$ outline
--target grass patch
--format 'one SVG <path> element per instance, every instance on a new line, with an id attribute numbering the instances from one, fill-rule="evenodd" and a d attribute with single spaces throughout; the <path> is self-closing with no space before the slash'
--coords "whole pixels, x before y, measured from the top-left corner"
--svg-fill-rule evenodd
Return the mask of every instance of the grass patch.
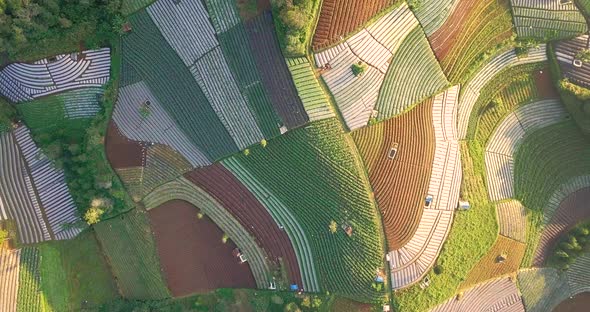
<path id="1" fill-rule="evenodd" d="M 49 311 L 65 311 L 68 309 L 69 289 L 66 285 L 67 278 L 62 261 L 58 244 L 48 243 L 39 246 L 40 256 L 41 257 L 40 274 L 42 283 L 40 288 L 43 296 L 43 309 Z"/>
<path id="2" fill-rule="evenodd" d="M 5 132 L 10 131 L 13 119 L 14 121 L 16 117 L 16 111 L 14 107 L 10 104 L 2 97 L 0 97 L 0 134 L 4 133 Z"/>

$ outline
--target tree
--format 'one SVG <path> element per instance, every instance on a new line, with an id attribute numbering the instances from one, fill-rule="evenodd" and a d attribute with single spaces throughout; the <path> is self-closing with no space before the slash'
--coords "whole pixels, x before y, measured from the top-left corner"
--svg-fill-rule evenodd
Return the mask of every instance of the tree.
<path id="1" fill-rule="evenodd" d="M 260 143 L 261 143 L 261 145 L 263 148 L 267 146 L 267 141 L 266 139 L 262 139 Z"/>
<path id="2" fill-rule="evenodd" d="M 332 234 L 336 232 L 337 230 L 337 223 L 333 220 L 330 222 L 329 229 Z"/>
<path id="3" fill-rule="evenodd" d="M 245 149 L 243 152 L 244 155 L 247 156 L 250 154 L 250 150 L 249 149 Z"/>
<path id="4" fill-rule="evenodd" d="M 100 218 L 104 212 L 104 210 L 98 207 L 92 207 L 88 209 L 84 215 L 84 218 L 88 225 L 92 225 L 97 223 L 100 222 Z"/>
<path id="5" fill-rule="evenodd" d="M 367 67 L 368 66 L 364 63 L 360 61 L 357 63 L 355 63 L 351 65 L 351 69 L 354 76 L 357 77 L 362 76 L 365 71 L 366 71 Z"/>

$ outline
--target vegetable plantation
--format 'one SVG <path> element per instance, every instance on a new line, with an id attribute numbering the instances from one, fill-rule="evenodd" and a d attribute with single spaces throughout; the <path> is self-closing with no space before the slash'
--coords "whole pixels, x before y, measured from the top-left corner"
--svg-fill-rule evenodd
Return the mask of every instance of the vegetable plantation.
<path id="1" fill-rule="evenodd" d="M 318 265 L 318 274 L 321 288 L 344 296 L 363 301 L 372 301 L 377 300 L 385 295 L 372 289 L 371 285 L 376 270 L 383 267 L 382 256 L 384 254 L 382 233 L 377 221 L 378 213 L 370 199 L 366 185 L 352 156 L 349 144 L 336 119 L 326 119 L 313 123 L 306 128 L 293 131 L 273 140 L 265 147 L 252 148 L 249 156 L 241 155 L 234 156 L 249 172 L 287 206 L 310 238 L 311 248 Z M 338 225 L 333 234 L 329 228 L 331 221 L 335 221 Z M 351 237 L 339 228 L 352 227 Z"/>

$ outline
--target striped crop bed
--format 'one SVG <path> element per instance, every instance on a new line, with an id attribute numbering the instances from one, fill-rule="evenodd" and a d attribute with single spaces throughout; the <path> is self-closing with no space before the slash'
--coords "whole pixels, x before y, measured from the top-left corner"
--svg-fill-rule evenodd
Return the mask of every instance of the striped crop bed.
<path id="1" fill-rule="evenodd" d="M 40 98 L 19 104 L 17 108 L 22 115 L 28 126 L 36 132 L 56 130 L 71 123 L 73 119 L 85 119 L 82 122 L 86 123 L 88 119 L 93 118 L 101 108 L 99 103 L 99 99 L 102 95 L 104 90 L 101 88 L 92 87 L 69 91 L 58 94 Z"/>
<path id="2" fill-rule="evenodd" d="M 417 18 L 420 22 L 427 36 L 429 36 L 440 28 L 444 24 L 447 19 L 453 12 L 455 7 L 460 0 L 422 0 L 414 7 L 412 9 Z"/>
<path id="3" fill-rule="evenodd" d="M 226 29 L 220 29 L 216 28 L 218 40 L 226 60 L 240 89 L 248 104 L 251 112 L 255 115 L 258 124 L 263 133 L 266 138 L 271 138 L 280 134 L 279 127 L 281 120 L 277 112 L 280 111 L 278 107 L 273 107 L 272 98 L 269 97 L 268 90 L 271 86 L 265 85 L 266 81 L 261 77 L 254 53 L 259 53 L 250 45 L 248 33 L 245 26 L 239 19 L 239 15 L 236 2 L 231 0 L 207 0 L 207 6 L 209 13 L 214 25 L 216 20 L 229 25 L 235 23 L 237 17 L 238 23 L 231 27 Z M 220 11 L 215 8 L 219 6 L 225 7 Z"/>
<path id="4" fill-rule="evenodd" d="M 317 268 L 321 289 L 361 301 L 375 301 L 384 295 L 372 289 L 371 284 L 375 276 L 375 270 L 383 268 L 383 242 L 381 238 L 377 211 L 371 202 L 366 183 L 352 154 L 351 146 L 336 119 L 325 119 L 311 124 L 305 128 L 290 132 L 269 142 L 265 148 L 259 147 L 252 148 L 249 156 L 239 155 L 234 156 L 244 168 L 248 171 L 288 208 L 308 236 Z M 348 237 L 340 227 L 350 225 L 353 230 L 352 236 Z M 335 233 L 331 233 L 329 229 L 331 221 L 335 221 L 338 226 Z"/>
<path id="5" fill-rule="evenodd" d="M 400 114 L 413 105 L 422 101 L 445 88 L 449 84 L 438 63 L 423 32 L 421 27 L 418 26 L 411 31 L 401 44 L 391 60 L 381 88 L 379 94 L 379 98 L 375 107 L 379 111 L 378 118 L 382 120 Z"/>
<path id="6" fill-rule="evenodd" d="M 540 312 L 551 311 L 562 301 L 566 299 L 570 296 L 570 288 L 567 282 L 566 274 L 554 268 L 531 268 L 518 271 L 518 281 L 519 287 L 522 293 L 524 303 L 527 311 L 534 312 Z"/>
<path id="7" fill-rule="evenodd" d="M 571 37 L 586 32 L 588 28 L 584 17 L 573 2 L 563 5 L 558 5 L 556 1 L 548 0 L 511 0 L 511 5 L 514 18 L 514 22 L 518 36 L 523 37 L 530 37 L 542 39 L 554 39 Z"/>
<path id="8" fill-rule="evenodd" d="M 267 210 L 245 186 L 227 169 L 220 163 L 187 173 L 185 177 L 215 198 L 256 240 L 258 244 L 265 250 L 274 264 L 279 265 L 279 258 L 283 260 L 286 265 L 287 273 L 289 278 L 288 283 L 302 285 L 301 273 L 293 247 L 286 232 L 281 230 Z"/>
<path id="9" fill-rule="evenodd" d="M 428 38 L 444 72 L 452 83 L 465 82 L 480 64 L 482 55 L 486 52 L 491 50 L 512 36 L 512 20 L 508 0 L 493 1 L 489 0 L 484 1 L 478 0 L 460 0 L 453 12 L 442 26 Z"/>
<path id="10" fill-rule="evenodd" d="M 572 82 L 584 87 L 590 88 L 590 67 L 586 65 L 579 68 L 574 66 L 573 62 L 578 52 L 588 48 L 589 35 L 583 35 L 572 39 L 559 41 L 555 45 L 555 51 L 556 57 L 561 69 L 563 76 Z"/>
<path id="11" fill-rule="evenodd" d="M 189 139 L 211 160 L 215 160 L 239 150 L 230 135 L 221 122 L 192 75 L 178 55 L 168 44 L 146 11 L 141 11 L 129 17 L 134 30 L 130 33 L 123 37 L 122 44 L 124 69 L 122 75 L 124 81 L 126 75 L 133 75 L 141 77 L 156 99 L 163 104 L 167 112 Z M 126 79 L 130 81 L 137 80 L 136 77 Z M 195 116 L 199 116 L 199 122 L 195 122 Z"/>
<path id="12" fill-rule="evenodd" d="M 300 58 L 292 58 L 286 59 L 291 76 L 297 90 L 298 96 L 301 100 L 305 110 L 311 122 L 327 118 L 335 117 L 334 113 L 330 110 L 327 98 L 325 93 L 319 84 L 318 79 L 315 74 L 314 70 L 307 58 L 302 57 Z"/>
<path id="13" fill-rule="evenodd" d="M 354 139 L 369 175 L 369 180 L 372 186 L 378 206 L 381 212 L 388 245 L 390 250 L 402 247 L 412 238 L 419 224 L 423 210 L 423 200 L 427 194 L 434 156 L 434 131 L 432 119 L 432 100 L 421 104 L 413 110 L 405 114 L 378 124 L 360 129 L 351 134 Z M 398 146 L 397 154 L 393 160 L 388 157 L 390 150 L 397 142 Z"/>
<path id="14" fill-rule="evenodd" d="M 131 167 L 115 169 L 117 174 L 123 183 L 127 191 L 131 196 L 134 200 L 139 201 L 144 195 L 142 182 L 143 174 L 143 167 L 139 166 Z"/>
<path id="15" fill-rule="evenodd" d="M 23 156 L 19 150 L 15 139 L 12 133 L 0 134 L 0 196 L 3 208 L 0 211 L 0 220 L 12 219 L 16 223 L 19 242 L 27 244 L 40 242 L 51 239 L 47 225 L 42 216 L 41 207 L 37 196 L 33 187 L 31 178 L 26 170 L 26 165 Z"/>
<path id="16" fill-rule="evenodd" d="M 516 273 L 520 266 L 521 261 L 524 255 L 526 247 L 524 243 L 499 235 L 495 243 L 484 257 L 471 269 L 464 282 L 460 285 L 460 289 L 469 289 L 475 285 L 490 279 L 497 278 L 502 276 Z M 497 260 L 500 255 L 506 255 L 506 260 L 502 262 Z"/>
<path id="17" fill-rule="evenodd" d="M 272 274 L 270 263 L 266 260 L 267 256 L 266 252 L 259 246 L 255 240 L 233 215 L 228 212 L 219 202 L 205 191 L 183 177 L 180 177 L 175 180 L 165 184 L 157 188 L 143 199 L 143 203 L 148 210 L 153 209 L 172 200 L 181 200 L 189 203 L 198 208 L 202 213 L 206 215 L 239 247 L 246 257 L 255 280 L 257 287 L 262 289 L 268 287 Z M 195 212 L 195 218 L 197 218 L 196 211 Z"/>
<path id="18" fill-rule="evenodd" d="M 170 295 L 160 271 L 160 264 L 157 254 L 156 245 L 146 212 L 136 209 L 127 213 L 99 223 L 94 226 L 97 238 L 107 259 L 110 264 L 111 270 L 116 280 L 122 296 L 131 299 L 161 299 L 169 297 Z"/>
<path id="19" fill-rule="evenodd" d="M 526 209 L 519 201 L 512 200 L 510 201 L 496 204 L 497 214 L 498 214 L 499 234 L 523 243 L 526 243 Z"/>
<path id="20" fill-rule="evenodd" d="M 340 38 L 346 36 L 362 26 L 375 15 L 394 3 L 399 2 L 395 0 L 324 0 L 322 4 L 319 18 L 313 38 L 312 43 L 313 50 L 318 50 L 329 46 L 341 40 Z"/>
<path id="21" fill-rule="evenodd" d="M 151 4 L 155 0 L 126 0 L 121 2 L 121 13 L 124 15 L 129 15 Z"/>
<path id="22" fill-rule="evenodd" d="M 230 158 L 223 161 L 223 166 L 232 172 L 235 177 L 250 190 L 260 203 L 264 205 L 275 221 L 283 227 L 288 234 L 295 251 L 301 272 L 303 283 L 303 288 L 309 292 L 319 292 L 320 290 L 316 269 L 308 237 L 299 223 L 295 218 L 292 212 L 273 194 L 264 186 L 234 158 Z"/>
<path id="23" fill-rule="evenodd" d="M 7 311 L 11 312 L 17 310 L 17 295 L 19 286 L 20 250 L 9 250 L 4 246 L 0 245 L 0 311 Z"/>
<path id="24" fill-rule="evenodd" d="M 179 176 L 191 170 L 192 166 L 182 155 L 165 145 L 156 144 L 148 148 L 146 154 L 146 159 L 142 177 L 142 181 L 143 195 L 147 195 L 150 191 L 163 184 L 173 180 Z"/>
<path id="25" fill-rule="evenodd" d="M 585 253 L 577 258 L 576 259 L 567 272 L 568 282 L 569 287 L 571 291 L 571 296 L 582 292 L 590 292 L 590 285 L 587 280 L 590 280 L 590 252 L 586 251 Z"/>
<path id="26" fill-rule="evenodd" d="M 246 23 L 246 28 L 251 49 L 263 83 L 268 91 L 268 94 L 274 108 L 282 120 L 284 125 L 289 129 L 304 125 L 309 119 L 301 99 L 297 96 L 297 92 L 286 63 L 279 46 L 279 42 L 276 34 L 271 13 L 268 11 Z"/>
<path id="27" fill-rule="evenodd" d="M 40 269 L 40 264 L 41 258 L 39 250 L 35 247 L 25 247 L 20 250 L 19 286 L 17 300 L 17 311 L 43 311 L 41 306 L 42 301 Z"/>
<path id="28" fill-rule="evenodd" d="M 515 282 L 508 278 L 504 278 L 484 282 L 464 292 L 461 298 L 455 297 L 440 305 L 431 310 L 431 312 L 469 311 L 499 311 L 524 312 L 524 305 L 517 286 Z"/>
<path id="29" fill-rule="evenodd" d="M 550 219 L 546 216 L 546 220 L 543 231 L 536 250 L 533 262 L 533 266 L 542 266 L 551 255 L 559 239 L 577 224 L 582 221 L 590 219 L 590 209 L 587 209 L 587 203 L 590 202 L 590 188 L 583 188 L 571 194 L 560 203 L 558 208 L 552 215 Z"/>
<path id="30" fill-rule="evenodd" d="M 567 182 L 573 177 L 590 174 L 590 149 L 584 136 L 573 121 L 569 120 L 538 130 L 527 136 L 518 149 L 514 157 L 515 161 L 514 168 L 514 189 L 516 198 L 535 213 L 530 217 L 527 230 L 527 252 L 523 261 L 523 266 L 530 264 L 537 244 L 542 226 L 542 215 L 553 193 L 559 189 L 561 185 Z"/>

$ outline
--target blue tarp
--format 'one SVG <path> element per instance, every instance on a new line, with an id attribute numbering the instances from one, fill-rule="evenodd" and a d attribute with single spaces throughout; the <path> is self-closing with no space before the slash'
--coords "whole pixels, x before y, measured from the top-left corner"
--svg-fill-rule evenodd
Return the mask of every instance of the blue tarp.
<path id="1" fill-rule="evenodd" d="M 290 287 L 291 291 L 297 291 L 299 288 L 297 284 L 291 284 Z"/>

